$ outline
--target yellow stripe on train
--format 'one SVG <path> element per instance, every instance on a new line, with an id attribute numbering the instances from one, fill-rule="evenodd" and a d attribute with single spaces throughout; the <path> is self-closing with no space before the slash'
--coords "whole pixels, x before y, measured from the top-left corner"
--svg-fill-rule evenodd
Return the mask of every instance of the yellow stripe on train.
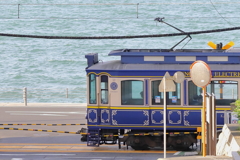
<path id="1" fill-rule="evenodd" d="M 97 109 L 119 109 L 117 110 L 125 109 L 123 110 L 128 109 L 138 109 L 136 110 L 143 109 L 149 110 L 158 109 L 163 109 L 163 107 L 117 107 L 101 106 L 87 106 L 87 108 L 92 109 L 92 108 Z M 200 107 L 168 107 L 169 110 L 173 109 L 176 110 L 176 109 L 179 110 L 201 110 L 202 108 L 202 106 L 198 106 Z M 217 107 L 216 110 L 231 110 L 230 107 Z"/>

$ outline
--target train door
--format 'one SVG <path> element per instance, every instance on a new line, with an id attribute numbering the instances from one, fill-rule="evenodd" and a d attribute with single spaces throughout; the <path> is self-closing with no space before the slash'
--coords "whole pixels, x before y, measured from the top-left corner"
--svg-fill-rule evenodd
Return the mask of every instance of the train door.
<path id="1" fill-rule="evenodd" d="M 99 100 L 99 109 L 100 119 L 100 123 L 101 125 L 105 125 L 110 124 L 110 115 L 111 111 L 109 107 L 110 107 L 109 102 L 109 77 L 106 75 L 100 75 L 99 78 L 99 92 L 98 96 Z"/>
<path id="2" fill-rule="evenodd" d="M 108 76 L 106 75 L 101 75 L 100 78 L 100 92 L 99 96 L 100 102 L 101 107 L 102 105 L 106 105 L 105 106 L 109 104 L 109 100 L 108 85 Z"/>
<path id="3" fill-rule="evenodd" d="M 98 77 L 94 74 L 90 74 L 88 77 L 88 103 L 89 105 L 98 106 L 108 106 L 109 102 L 108 84 L 108 76 L 106 75 L 101 75 Z"/>
<path id="4" fill-rule="evenodd" d="M 88 100 L 87 105 L 87 116 L 86 116 L 88 124 L 93 125 L 95 125 L 99 123 L 99 121 L 98 114 L 99 116 L 98 109 L 98 99 L 97 92 L 98 94 L 97 83 L 97 78 L 96 74 L 92 73 L 88 75 L 87 81 L 88 85 L 87 94 Z"/>

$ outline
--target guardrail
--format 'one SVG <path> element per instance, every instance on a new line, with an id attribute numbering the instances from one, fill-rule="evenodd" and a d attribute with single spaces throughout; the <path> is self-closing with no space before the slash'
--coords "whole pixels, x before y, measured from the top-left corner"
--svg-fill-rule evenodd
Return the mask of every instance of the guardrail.
<path id="1" fill-rule="evenodd" d="M 32 102 L 37 103 L 41 102 L 52 103 L 85 103 L 86 101 L 86 89 L 78 88 L 29 88 L 23 87 L 25 88 L 0 88 L 0 102 L 9 102 L 14 103 L 12 102 L 24 103 L 26 107 L 28 102 Z"/>

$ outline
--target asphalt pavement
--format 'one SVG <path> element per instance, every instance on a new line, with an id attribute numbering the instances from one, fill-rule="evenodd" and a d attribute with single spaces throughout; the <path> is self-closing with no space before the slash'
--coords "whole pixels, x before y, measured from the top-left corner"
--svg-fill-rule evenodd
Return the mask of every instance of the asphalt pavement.
<path id="1" fill-rule="evenodd" d="M 1 114 L 0 119 L 0 123 L 86 123 L 85 117 L 86 107 L 87 103 L 79 104 L 63 103 L 59 104 L 57 103 L 30 103 L 26 106 L 22 103 L 0 103 L 0 110 Z M 78 135 L 67 135 L 64 139 L 62 133 L 49 133 L 21 131 L 0 130 L 1 135 L 0 140 L 0 146 L 1 148 L 1 143 L 24 143 L 24 144 L 35 143 L 39 144 L 44 142 L 45 143 L 55 144 L 60 142 L 66 145 L 67 143 L 76 144 L 80 143 Z M 91 160 L 95 159 L 100 160 L 145 160 L 163 160 L 163 153 L 154 154 L 156 153 L 97 153 L 90 153 L 79 153 L 74 154 L 75 158 L 82 159 L 89 157 L 87 160 Z M 178 152 L 174 154 L 167 154 L 167 160 L 232 160 L 232 157 L 220 156 L 208 156 L 204 157 L 193 151 L 191 152 Z M 33 158 L 33 157 L 37 158 L 46 153 L 37 153 L 30 158 L 27 154 L 31 156 L 32 152 L 26 153 L 12 153 L 0 151 L 0 160 L 3 158 L 7 160 L 13 160 L 14 157 L 19 157 L 19 160 L 27 160 Z M 76 132 L 81 126 L 61 126 L 61 129 L 56 126 L 36 126 L 40 129 L 48 129 L 48 127 L 51 127 L 52 130 L 60 130 Z M 57 153 L 52 153 L 44 157 L 48 159 L 54 159 L 53 155 Z M 70 153 L 64 153 L 64 151 L 58 154 L 65 154 L 68 156 L 74 156 Z M 29 129 L 37 127 L 35 126 L 23 126 Z M 96 154 L 93 159 L 90 157 Z M 60 159 L 65 158 L 60 156 Z M 2 144 L 2 148 L 4 147 Z M 98 147 L 101 148 L 102 146 Z"/>

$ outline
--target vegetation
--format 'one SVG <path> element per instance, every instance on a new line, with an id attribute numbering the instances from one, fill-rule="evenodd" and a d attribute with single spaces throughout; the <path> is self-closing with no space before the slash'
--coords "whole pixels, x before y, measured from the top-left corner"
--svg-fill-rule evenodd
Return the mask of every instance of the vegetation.
<path id="1" fill-rule="evenodd" d="M 240 117 L 240 99 L 236 100 L 235 103 L 236 109 L 235 107 L 234 112 L 236 112 L 238 116 L 239 119 Z"/>

